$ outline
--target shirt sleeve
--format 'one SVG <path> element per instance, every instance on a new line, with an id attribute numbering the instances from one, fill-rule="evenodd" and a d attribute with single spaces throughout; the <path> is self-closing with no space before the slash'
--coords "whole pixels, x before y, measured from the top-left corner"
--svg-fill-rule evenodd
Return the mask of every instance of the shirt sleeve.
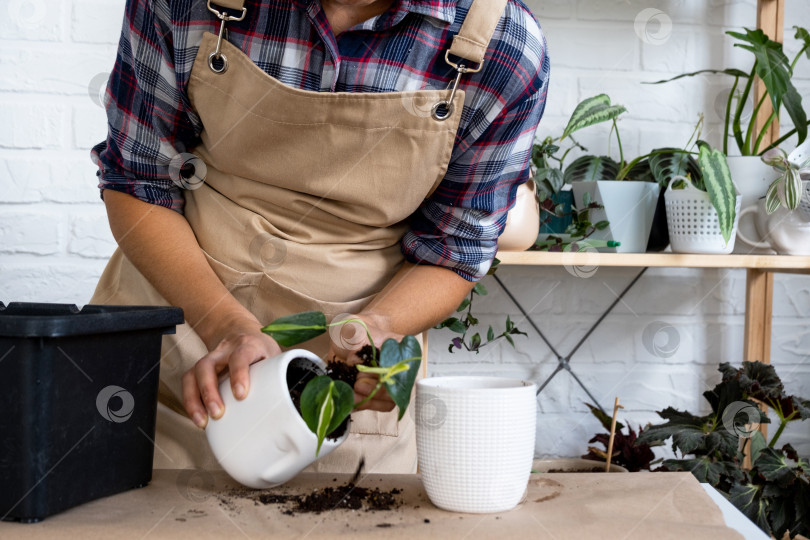
<path id="1" fill-rule="evenodd" d="M 184 201 L 180 171 L 190 155 L 185 153 L 199 137 L 201 121 L 191 107 L 185 92 L 191 63 L 177 69 L 174 54 L 173 43 L 175 27 L 168 0 L 127 0 L 122 31 L 115 65 L 109 80 L 105 98 L 105 105 L 108 121 L 108 138 L 93 148 L 90 158 L 98 165 L 99 189 L 110 189 L 127 193 L 143 201 L 169 208 L 182 213 Z"/>
<path id="2" fill-rule="evenodd" d="M 544 112 L 549 76 L 549 60 L 544 36 L 532 14 L 509 2 L 505 19 L 493 38 L 494 50 L 486 56 L 489 63 L 468 85 L 466 107 L 479 112 L 460 132 L 445 176 L 437 189 L 411 217 L 411 230 L 403 237 L 402 250 L 409 262 L 430 264 L 448 268 L 470 281 L 480 280 L 488 271 L 497 251 L 497 240 L 504 229 L 508 210 L 514 205 L 518 186 L 528 180 L 530 175 L 529 161 L 537 127 Z"/>

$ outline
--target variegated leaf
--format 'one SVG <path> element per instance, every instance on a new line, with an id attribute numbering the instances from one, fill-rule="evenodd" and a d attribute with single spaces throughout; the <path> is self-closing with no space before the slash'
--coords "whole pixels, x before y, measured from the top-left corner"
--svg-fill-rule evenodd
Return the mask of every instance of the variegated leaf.
<path id="1" fill-rule="evenodd" d="M 716 210 L 722 235 L 726 243 L 730 242 L 731 234 L 736 217 L 736 202 L 737 192 L 732 180 L 726 157 L 722 152 L 716 149 L 712 149 L 705 143 L 700 145 L 700 150 L 698 160 L 703 177 L 705 187 L 713 206 Z"/>
<path id="2" fill-rule="evenodd" d="M 575 109 L 561 138 L 561 140 L 566 138 L 575 132 L 583 128 L 599 123 L 612 120 L 626 111 L 625 107 L 618 105 L 611 105 L 610 97 L 605 94 L 601 94 L 596 96 L 586 99 L 579 103 Z"/>

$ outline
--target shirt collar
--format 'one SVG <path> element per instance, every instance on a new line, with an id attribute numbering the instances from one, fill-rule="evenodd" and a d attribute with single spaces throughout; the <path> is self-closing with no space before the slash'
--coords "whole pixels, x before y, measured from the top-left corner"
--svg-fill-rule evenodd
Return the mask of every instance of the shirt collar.
<path id="1" fill-rule="evenodd" d="M 445 23 L 450 24 L 454 21 L 456 8 L 457 0 L 395 0 L 390 9 L 396 12 L 401 11 L 406 13 L 410 12 L 434 18 Z M 292 0 L 295 5 L 306 11 L 315 0 Z M 399 21 L 402 17 L 394 17 Z"/>
<path id="2" fill-rule="evenodd" d="M 435 18 L 441 21 L 449 24 L 454 21 L 456 8 L 457 0 L 404 0 L 403 7 L 411 12 Z"/>

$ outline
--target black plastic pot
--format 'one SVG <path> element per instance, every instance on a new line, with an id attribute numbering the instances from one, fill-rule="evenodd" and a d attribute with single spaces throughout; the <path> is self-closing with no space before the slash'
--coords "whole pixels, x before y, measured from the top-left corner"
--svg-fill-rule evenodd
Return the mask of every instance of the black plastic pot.
<path id="1" fill-rule="evenodd" d="M 670 245 L 670 240 L 667 222 L 666 213 L 665 195 L 666 189 L 662 189 L 659 194 L 659 198 L 656 207 L 646 250 L 649 252 L 659 252 L 664 250 Z"/>
<path id="2" fill-rule="evenodd" d="M 32 522 L 85 502 L 145 485 L 151 480 L 161 342 L 161 335 L 175 332 L 175 325 L 183 323 L 183 314 L 180 308 L 139 306 L 85 306 L 80 312 L 75 305 L 55 304 L 11 303 L 7 307 L 0 303 L 0 491 L 0 519 Z"/>

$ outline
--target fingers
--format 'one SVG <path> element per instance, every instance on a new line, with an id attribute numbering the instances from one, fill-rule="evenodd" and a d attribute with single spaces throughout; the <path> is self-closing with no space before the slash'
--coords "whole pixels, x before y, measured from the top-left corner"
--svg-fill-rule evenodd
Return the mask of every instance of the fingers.
<path id="1" fill-rule="evenodd" d="M 228 364 L 228 358 L 227 351 L 222 351 L 217 348 L 197 362 L 192 370 L 202 403 L 207 411 L 207 414 L 212 418 L 217 419 L 221 417 L 224 411 L 224 404 L 219 393 L 218 386 L 218 375 Z"/>
<path id="2" fill-rule="evenodd" d="M 389 395 L 384 384 L 376 393 L 373 398 L 356 410 L 372 410 L 386 412 L 391 411 L 395 406 L 395 404 Z M 356 404 L 365 399 L 376 387 L 378 380 L 377 376 L 360 373 L 354 386 L 355 394 L 355 402 Z"/>
<path id="3" fill-rule="evenodd" d="M 207 425 L 208 417 L 218 419 L 225 413 L 225 406 L 219 391 L 219 375 L 227 369 L 229 373 L 231 391 L 237 400 L 245 399 L 249 391 L 249 367 L 252 363 L 279 353 L 280 349 L 271 337 L 263 335 L 242 334 L 232 338 L 223 340 L 219 345 L 196 363 L 182 378 L 183 403 L 191 419 L 198 427 L 203 428 Z"/>
<path id="4" fill-rule="evenodd" d="M 184 374 L 182 378 L 182 391 L 183 403 L 187 413 L 194 423 L 200 428 L 205 428 L 207 424 L 208 418 L 207 412 L 203 404 L 193 368 Z"/>

